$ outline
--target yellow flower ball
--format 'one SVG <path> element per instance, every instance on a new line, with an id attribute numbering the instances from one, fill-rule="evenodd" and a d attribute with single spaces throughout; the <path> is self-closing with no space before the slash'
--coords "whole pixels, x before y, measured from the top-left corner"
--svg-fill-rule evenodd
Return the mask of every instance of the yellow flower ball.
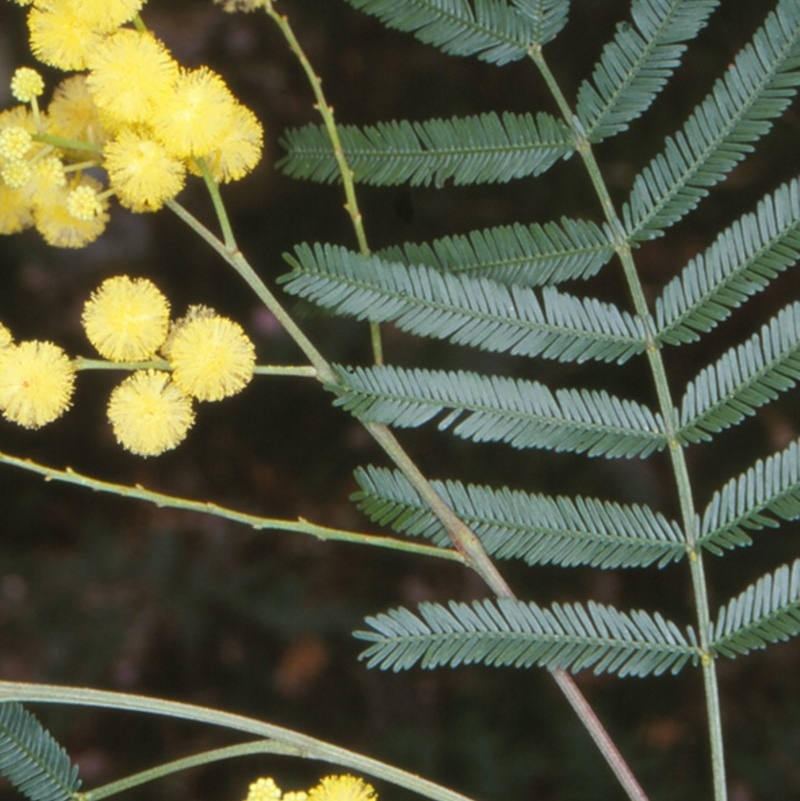
<path id="1" fill-rule="evenodd" d="M 110 397 L 107 412 L 117 441 L 130 452 L 145 457 L 158 455 L 174 448 L 183 441 L 194 421 L 194 415 L 191 399 L 172 382 L 169 373 L 150 369 L 133 373 L 114 389 Z"/>
<path id="2" fill-rule="evenodd" d="M 75 369 L 73 364 L 61 348 L 49 342 L 27 341 L 14 345 L 10 345 L 0 350 L 0 406 L 6 419 L 28 428 L 38 428 L 60 417 L 69 407 L 74 389 Z"/>
<path id="3" fill-rule="evenodd" d="M 102 33 L 110 33 L 122 25 L 132 20 L 136 14 L 140 11 L 146 0 L 67 0 L 71 5 L 79 10 L 87 25 Z"/>
<path id="4" fill-rule="evenodd" d="M 117 362 L 139 361 L 151 358 L 164 342 L 168 332 L 170 307 L 167 299 L 149 279 L 118 276 L 105 280 L 85 304 L 82 316 L 82 323 L 91 343 L 104 358 Z"/>
<path id="5" fill-rule="evenodd" d="M 239 392 L 252 380 L 255 364 L 255 348 L 240 326 L 231 320 L 212 313 L 189 317 L 176 324 L 168 339 L 165 354 L 173 369 L 173 380 L 183 391 L 199 400 L 210 401 L 219 400 Z"/>
<path id="6" fill-rule="evenodd" d="M 205 154 L 219 146 L 228 130 L 237 102 L 221 77 L 209 69 L 204 67 L 196 70 L 181 72 L 170 95 L 163 98 L 148 120 L 156 135 L 171 154 L 180 158 Z"/>
<path id="7" fill-rule="evenodd" d="M 108 174 L 110 186 L 117 196 L 121 204 L 135 212 L 155 211 L 162 207 L 164 202 L 175 197 L 184 186 L 185 166 L 183 162 L 169 153 L 160 141 L 129 129 L 124 129 L 104 147 L 104 166 Z"/>
<path id="8" fill-rule="evenodd" d="M 314 787 L 308 792 L 308 801 L 378 801 L 373 787 L 359 778 L 349 775 L 332 775 L 325 777 Z"/>
<path id="9" fill-rule="evenodd" d="M 231 114 L 227 130 L 216 148 L 208 153 L 202 154 L 212 176 L 217 182 L 222 183 L 238 180 L 251 171 L 260 161 L 263 151 L 263 128 L 254 113 L 244 106 L 237 103 Z"/>
<path id="10" fill-rule="evenodd" d="M 155 109 L 171 96 L 174 83 L 179 73 L 178 65 L 164 45 L 150 33 L 143 33 L 130 29 L 121 29 L 104 39 L 92 49 L 89 59 L 90 72 L 87 78 L 87 85 L 95 102 L 109 121 L 118 125 L 146 123 Z"/>
<path id="11" fill-rule="evenodd" d="M 33 7 L 28 14 L 28 24 L 30 35 L 30 44 L 33 55 L 40 61 L 63 71 L 81 70 L 86 68 L 87 53 L 99 42 L 101 36 L 85 20 L 80 13 L 75 11 L 68 3 L 61 3 Z"/>

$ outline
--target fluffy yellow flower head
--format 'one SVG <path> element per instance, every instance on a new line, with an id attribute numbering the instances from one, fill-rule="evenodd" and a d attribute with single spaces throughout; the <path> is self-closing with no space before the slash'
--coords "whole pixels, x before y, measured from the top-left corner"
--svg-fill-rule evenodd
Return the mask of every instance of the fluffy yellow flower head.
<path id="1" fill-rule="evenodd" d="M 99 42 L 101 36 L 71 4 L 64 2 L 35 5 L 28 14 L 28 22 L 31 49 L 34 55 L 39 61 L 59 69 L 67 71 L 86 69 L 88 51 Z"/>
<path id="2" fill-rule="evenodd" d="M 132 20 L 147 0 L 67 0 L 68 5 L 72 6 L 74 10 L 79 11 L 87 25 L 101 33 L 110 33 L 122 25 Z"/>
<path id="3" fill-rule="evenodd" d="M 185 437 L 194 420 L 191 399 L 186 395 L 171 381 L 169 373 L 155 370 L 135 371 L 114 389 L 110 397 L 107 413 L 117 440 L 126 450 L 141 456 L 154 456 L 176 447 Z"/>
<path id="4" fill-rule="evenodd" d="M 239 392 L 252 380 L 255 364 L 255 347 L 238 324 L 209 310 L 193 311 L 185 318 L 176 323 L 169 336 L 163 352 L 173 368 L 173 380 L 186 393 L 204 401 L 219 400 Z"/>
<path id="5" fill-rule="evenodd" d="M 110 185 L 122 205 L 136 212 L 153 211 L 162 207 L 165 201 L 174 198 L 184 186 L 185 166 L 181 160 L 168 153 L 163 144 L 148 136 L 126 128 L 104 147 L 104 166 L 107 171 Z"/>
<path id="6" fill-rule="evenodd" d="M 331 775 L 325 777 L 314 787 L 308 792 L 308 801 L 378 801 L 373 787 L 359 778 L 349 775 Z"/>
<path id="7" fill-rule="evenodd" d="M 91 95 L 103 114 L 103 118 L 113 128 L 128 124 L 147 122 L 155 109 L 160 107 L 171 95 L 174 84 L 179 74 L 179 67 L 165 46 L 151 34 L 128 29 L 121 29 L 104 39 L 92 49 L 88 62 L 90 70 L 87 82 Z"/>
<path id="8" fill-rule="evenodd" d="M 171 95 L 165 97 L 148 121 L 152 126 L 156 135 L 168 150 L 177 157 L 201 156 L 212 151 L 219 146 L 229 128 L 231 119 L 237 102 L 221 77 L 209 69 L 203 67 L 197 70 L 181 72 Z"/>
<path id="9" fill-rule="evenodd" d="M 27 341 L 14 345 L 9 345 L 0 351 L 0 408 L 5 418 L 28 428 L 38 428 L 60 417 L 69 407 L 74 388 L 75 368 L 63 350 L 50 342 Z"/>
<path id="10" fill-rule="evenodd" d="M 118 276 L 105 280 L 85 304 L 82 316 L 82 323 L 90 341 L 102 356 L 112 361 L 138 361 L 150 358 L 164 342 L 168 331 L 170 307 L 167 299 L 152 282 L 143 278 L 132 279 L 126 276 Z"/>
<path id="11" fill-rule="evenodd" d="M 253 112 L 244 106 L 237 103 L 230 118 L 228 127 L 218 146 L 209 153 L 204 154 L 205 161 L 213 178 L 220 183 L 240 179 L 257 165 L 261 158 L 263 150 L 263 128 Z"/>

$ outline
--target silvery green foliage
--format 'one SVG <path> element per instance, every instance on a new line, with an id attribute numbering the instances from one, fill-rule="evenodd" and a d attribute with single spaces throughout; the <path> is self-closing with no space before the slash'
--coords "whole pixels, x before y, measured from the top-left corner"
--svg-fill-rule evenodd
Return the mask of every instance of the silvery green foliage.
<path id="1" fill-rule="evenodd" d="M 762 140 L 796 95 L 800 80 L 800 0 L 779 0 L 699 105 L 654 148 L 656 154 L 631 182 L 630 193 L 611 218 L 594 220 L 567 218 L 534 224 L 524 221 L 418 243 L 398 244 L 368 257 L 331 243 L 300 244 L 286 257 L 293 270 L 282 279 L 286 291 L 339 315 L 393 325 L 412 334 L 512 357 L 639 364 L 647 377 L 647 349 L 673 349 L 702 338 L 796 264 L 800 253 L 800 182 L 792 175 L 726 228 L 667 283 L 646 314 L 636 315 L 579 291 L 583 283 L 639 242 L 668 235 Z M 338 367 L 334 402 L 361 419 L 397 427 L 419 427 L 435 421 L 439 429 L 477 443 L 496 442 L 520 449 L 563 451 L 606 459 L 643 459 L 669 447 L 688 448 L 730 429 L 796 387 L 800 374 L 800 301 L 792 299 L 758 330 L 747 332 L 677 392 L 670 419 L 645 404 L 591 388 L 552 388 L 541 382 L 482 372 L 416 369 L 400 366 Z M 723 604 L 705 637 L 655 612 L 626 612 L 593 602 L 543 606 L 522 601 L 432 604 L 375 615 L 357 635 L 368 642 L 367 664 L 396 670 L 468 663 L 596 670 L 643 677 L 701 662 L 698 641 L 706 640 L 709 657 L 733 657 L 800 633 L 800 563 L 779 567 Z M 477 116 L 342 127 L 340 140 L 357 182 L 383 186 L 499 183 L 540 176 L 553 165 L 624 131 L 649 108 L 719 4 L 716 0 L 632 0 L 629 20 L 620 22 L 590 75 L 580 84 L 571 114 L 490 112 Z M 512 488 L 469 485 L 455 479 L 433 483 L 439 494 L 477 535 L 491 557 L 540 564 L 636 569 L 671 566 L 689 556 L 688 539 L 715 556 L 752 544 L 752 533 L 800 518 L 800 443 L 793 443 L 729 480 L 695 519 L 680 524 L 647 505 L 526 493 Z M 569 0 L 346 0 L 350 5 L 455 57 L 477 57 L 492 66 L 529 59 L 534 70 L 552 38 L 569 35 Z M 356 472 L 358 506 L 374 521 L 442 547 L 451 545 L 447 533 L 408 481 L 397 471 L 368 466 Z M 338 180 L 338 167 L 324 128 L 311 125 L 285 134 L 282 167 L 290 176 L 321 182 Z"/>

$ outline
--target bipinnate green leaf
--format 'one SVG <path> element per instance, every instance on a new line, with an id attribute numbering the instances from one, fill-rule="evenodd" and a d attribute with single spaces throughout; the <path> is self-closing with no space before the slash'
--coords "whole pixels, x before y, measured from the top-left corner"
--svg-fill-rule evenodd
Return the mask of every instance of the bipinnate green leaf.
<path id="1" fill-rule="evenodd" d="M 455 344 L 523 356 L 536 356 L 579 363 L 590 359 L 621 363 L 644 350 L 646 333 L 640 320 L 612 305 L 592 299 L 580 299 L 547 286 L 539 295 L 530 288 L 504 285 L 484 278 L 441 272 L 433 268 L 386 261 L 377 256 L 365 256 L 341 247 L 303 244 L 295 247 L 295 255 L 285 257 L 295 270 L 281 278 L 285 291 L 340 314 L 374 322 L 391 322 L 400 329 L 416 335 L 448 340 Z"/>
<path id="2" fill-rule="evenodd" d="M 430 44 L 449 54 L 459 56 L 476 56 L 481 60 L 499 65 L 524 58 L 530 46 L 548 41 L 564 26 L 568 4 L 566 1 L 533 2 L 526 0 L 514 3 L 522 12 L 510 6 L 503 0 L 415 0 L 346 0 L 354 8 L 376 17 L 387 27 L 414 34 L 423 43 Z"/>
<path id="3" fill-rule="evenodd" d="M 579 89 L 576 112 L 585 134 L 590 142 L 599 142 L 628 128 L 629 123 L 646 111 L 678 66 L 686 47 L 685 43 L 695 37 L 718 4 L 718 0 L 634 0 L 630 11 L 635 26 L 620 22 L 613 39 L 604 48 L 599 62 L 594 69 L 591 82 L 585 80 Z"/>
<path id="4" fill-rule="evenodd" d="M 754 414 L 757 408 L 776 399 L 780 394 L 794 387 L 800 378 L 800 302 L 796 302 L 783 309 L 746 342 L 726 352 L 718 361 L 706 368 L 688 385 L 682 401 L 678 437 L 684 441 L 694 442 L 711 439 L 710 435 L 741 422 L 746 416 Z"/>
<path id="5" fill-rule="evenodd" d="M 644 567 L 657 562 L 660 566 L 679 559 L 687 553 L 679 525 L 644 505 L 623 505 L 579 496 L 574 498 L 527 493 L 505 487 L 499 489 L 449 480 L 431 482 L 438 494 L 477 535 L 488 554 L 498 559 L 521 559 L 528 565 L 555 564 L 566 567 L 585 565 L 603 568 Z M 359 509 L 375 522 L 407 535 L 423 537 L 442 547 L 450 547 L 452 543 L 444 527 L 401 472 L 372 466 L 354 471 L 360 490 L 352 496 Z"/>
<path id="6" fill-rule="evenodd" d="M 699 532 L 698 545 L 718 555 L 722 550 L 749 545 L 751 541 L 748 532 L 779 527 L 779 520 L 790 521 L 800 519 L 800 442 L 795 441 L 783 450 L 755 463 L 752 467 L 736 478 L 732 479 L 713 495 L 703 514 Z"/>
<path id="7" fill-rule="evenodd" d="M 613 235 L 590 221 L 563 218 L 558 222 L 524 225 L 520 223 L 473 231 L 465 235 L 448 236 L 425 243 L 410 243 L 381 250 L 376 254 L 389 261 L 400 261 L 410 265 L 426 265 L 442 271 L 461 273 L 489 278 L 500 283 L 533 286 L 549 285 L 576 279 L 587 279 L 595 275 L 614 255 Z"/>
<path id="8" fill-rule="evenodd" d="M 383 122 L 361 128 L 345 125 L 338 128 L 344 154 L 356 182 L 384 186 L 404 184 L 442 187 L 450 179 L 456 185 L 505 182 L 543 173 L 560 159 L 570 156 L 574 150 L 573 137 L 567 125 L 548 114 L 498 114 L 492 112 L 463 118 L 435 119 L 418 122 L 401 121 Z M 285 154 L 277 165 L 286 174 L 295 178 L 327 183 L 340 180 L 339 167 L 326 129 L 320 125 L 309 125 L 302 128 L 286 130 L 281 141 Z"/>
<path id="9" fill-rule="evenodd" d="M 73 766 L 64 750 L 41 724 L 36 717 L 16 702 L 0 702 L 0 775 L 6 777 L 13 786 L 31 801 L 65 801 L 76 794 L 80 786 L 77 766 Z"/>
<path id="10" fill-rule="evenodd" d="M 450 601 L 447 606 L 434 603 L 420 603 L 418 616 L 403 607 L 365 619 L 372 631 L 356 631 L 353 636 L 371 643 L 360 656 L 371 667 L 401 671 L 419 664 L 423 668 L 477 664 L 523 668 L 535 666 L 577 672 L 591 667 L 594 673 L 615 673 L 621 676 L 644 676 L 678 672 L 689 661 L 697 658 L 692 631 L 687 638 L 674 623 L 656 613 L 652 615 L 643 611 L 624 612 L 591 601 L 586 604 L 553 604 L 549 609 L 533 603 L 501 598 L 468 604 Z"/>
<path id="11" fill-rule="evenodd" d="M 658 341 L 671 344 L 697 341 L 699 333 L 710 331 L 750 297 L 766 288 L 776 276 L 796 264 L 800 256 L 800 181 L 793 179 L 759 201 L 755 214 L 747 213 L 722 232 L 705 252 L 692 259 L 679 275 L 669 282 L 656 302 L 655 311 Z"/>
<path id="12" fill-rule="evenodd" d="M 733 658 L 778 642 L 786 641 L 800 633 L 800 560 L 796 560 L 791 566 L 783 565 L 770 574 L 766 574 L 720 609 L 717 619 L 710 632 L 710 650 L 714 654 Z"/>
<path id="13" fill-rule="evenodd" d="M 774 120 L 788 107 L 800 83 L 800 4 L 795 0 L 781 0 L 736 59 L 675 136 L 667 137 L 664 148 L 636 178 L 629 199 L 623 208 L 624 227 L 629 241 L 635 242 L 654 238 L 691 211 L 726 174 L 753 149 L 753 144 L 769 131 Z"/>
<path id="14" fill-rule="evenodd" d="M 439 430 L 451 429 L 455 435 L 478 442 L 504 442 L 518 448 L 539 448 L 614 458 L 643 457 L 666 446 L 666 437 L 660 417 L 642 404 L 617 398 L 603 391 L 561 389 L 551 392 L 543 383 L 462 371 L 436 371 L 385 366 L 366 368 L 337 366 L 339 381 L 328 388 L 337 394 L 336 404 L 363 420 L 402 428 L 417 427 L 437 417 Z"/>

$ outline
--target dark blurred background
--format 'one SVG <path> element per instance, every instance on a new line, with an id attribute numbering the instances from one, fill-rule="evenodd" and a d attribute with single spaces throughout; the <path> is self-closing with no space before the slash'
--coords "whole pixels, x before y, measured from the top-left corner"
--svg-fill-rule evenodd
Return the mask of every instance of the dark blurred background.
<path id="1" fill-rule="evenodd" d="M 621 792 L 546 673 L 474 668 L 394 675 L 365 670 L 351 634 L 368 614 L 425 600 L 470 599 L 487 594 L 477 579 L 452 565 L 263 531 L 43 481 L 30 473 L 0 468 L 0 675 L 3 679 L 89 685 L 211 705 L 288 726 L 423 774 L 478 798 L 556 801 L 622 798 Z M 102 477 L 266 515 L 374 531 L 348 502 L 355 465 L 387 462 L 354 420 L 330 407 L 329 397 L 310 381 L 262 378 L 236 399 L 200 406 L 196 428 L 176 451 L 145 461 L 122 452 L 109 432 L 103 409 L 116 374 L 81 373 L 73 410 L 54 425 L 33 433 L 0 421 L 0 450 Z M 200 0 L 151 0 L 142 16 L 186 66 L 211 65 L 267 127 L 266 157 L 255 174 L 224 189 L 241 246 L 267 282 L 287 271 L 281 254 L 302 240 L 354 244 L 340 189 L 286 180 L 274 168 L 282 129 L 315 120 L 309 88 L 277 30 L 263 14 L 229 15 Z M 82 304 L 93 288 L 112 274 L 148 275 L 168 294 L 178 315 L 191 303 L 207 303 L 242 322 L 256 341 L 260 363 L 297 363 L 301 356 L 235 275 L 169 212 L 135 216 L 115 208 L 108 231 L 96 244 L 75 252 L 49 248 L 34 231 L 0 240 L 0 319 L 20 338 L 50 338 L 75 354 L 92 355 L 78 323 Z M 353 11 L 340 0 L 282 2 L 342 124 L 510 110 L 553 109 L 542 82 L 526 62 L 499 68 L 444 55 Z M 641 681 L 581 674 L 577 679 L 655 801 L 709 797 L 706 736 L 700 675 L 688 668 L 681 676 Z M 732 800 L 800 798 L 800 645 L 792 643 L 719 666 Z M 599 209 L 577 158 L 536 180 L 464 189 L 363 189 L 358 193 L 372 248 L 513 222 L 548 221 L 564 214 L 599 219 Z M 401 437 L 428 474 L 536 491 L 644 502 L 675 516 L 675 495 L 665 460 L 603 461 L 465 443 L 427 428 Z M 650 113 L 597 151 L 615 200 L 624 200 L 633 177 L 678 127 L 751 35 L 773 3 L 724 3 Z M 86 789 L 163 761 L 234 741 L 228 732 L 136 715 L 71 708 L 35 707 L 80 767 Z M 720 230 L 797 171 L 800 118 L 795 104 L 756 152 L 686 220 L 636 254 L 650 297 Z M 520 596 L 542 602 L 594 599 L 628 608 L 656 609 L 692 623 L 691 592 L 684 567 L 623 572 L 508 566 L 501 567 Z M 554 386 L 591 386 L 652 402 L 651 383 L 638 359 L 621 368 L 525 362 L 423 341 L 386 329 L 387 359 L 405 365 L 467 367 L 541 379 Z M 798 437 L 797 393 L 787 395 L 744 424 L 688 452 L 700 509 L 722 483 Z M 239 801 L 256 775 L 273 775 L 285 789 L 305 788 L 330 768 L 298 760 L 249 758 L 195 770 L 126 794 L 129 799 Z M 545 52 L 570 99 L 629 6 L 625 0 L 576 0 L 567 30 Z M 703 341 L 667 355 L 675 392 L 731 343 L 742 341 L 798 292 L 797 270 L 786 273 Z M 714 607 L 797 552 L 797 524 L 755 535 L 755 547 L 707 560 Z M 330 359 L 361 364 L 370 358 L 365 327 L 324 317 L 305 322 Z M 0 106 L 9 106 L 8 79 L 16 65 L 34 65 L 27 49 L 23 9 L 0 4 Z M 628 306 L 620 270 L 614 262 L 581 291 Z M 209 202 L 196 182 L 179 199 L 210 223 Z M 383 799 L 407 797 L 399 790 L 378 785 Z M 2 784 L 3 799 L 17 795 Z"/>

